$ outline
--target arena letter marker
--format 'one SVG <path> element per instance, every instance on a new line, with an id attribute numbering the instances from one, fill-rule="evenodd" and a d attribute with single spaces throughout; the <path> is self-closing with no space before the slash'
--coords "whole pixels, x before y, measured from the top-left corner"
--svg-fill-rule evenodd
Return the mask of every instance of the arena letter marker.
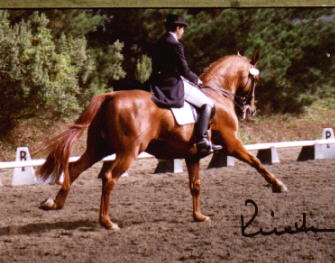
<path id="1" fill-rule="evenodd" d="M 331 159 L 335 158 L 335 145 L 334 143 L 328 144 L 317 144 L 316 142 L 315 147 L 315 159 Z M 327 140 L 335 139 L 333 129 L 331 128 L 324 128 L 322 134 L 322 139 Z"/>
<path id="2" fill-rule="evenodd" d="M 35 170 L 32 166 L 30 167 L 25 167 L 15 168 L 14 171 L 12 179 L 12 185 L 23 185 L 36 184 Z M 28 148 L 26 147 L 18 147 L 16 153 L 16 161 L 24 162 L 25 161 L 30 161 L 31 159 Z"/>

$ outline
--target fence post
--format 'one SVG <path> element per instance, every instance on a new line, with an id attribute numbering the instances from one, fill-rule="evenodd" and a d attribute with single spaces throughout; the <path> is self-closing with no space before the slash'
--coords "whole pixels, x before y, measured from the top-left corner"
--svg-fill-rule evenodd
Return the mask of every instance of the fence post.
<path id="1" fill-rule="evenodd" d="M 268 149 L 263 149 L 258 151 L 257 156 L 258 159 L 264 164 L 269 164 L 278 163 L 280 162 L 277 150 L 274 146 L 270 146 L 272 147 Z"/>
<path id="2" fill-rule="evenodd" d="M 225 167 L 234 166 L 234 158 L 230 156 L 229 156 L 224 153 L 220 151 L 213 153 L 213 154 L 212 158 L 208 166 L 208 169 L 215 168 Z"/>
<path id="3" fill-rule="evenodd" d="M 297 161 L 301 161 L 314 160 L 315 158 L 315 145 L 311 145 L 309 146 L 303 146 L 301 150 L 297 159 Z"/>
<path id="4" fill-rule="evenodd" d="M 166 160 L 160 159 L 154 173 L 164 173 L 166 172 L 179 173 L 183 172 L 183 167 L 182 165 L 183 159 L 172 159 Z"/>

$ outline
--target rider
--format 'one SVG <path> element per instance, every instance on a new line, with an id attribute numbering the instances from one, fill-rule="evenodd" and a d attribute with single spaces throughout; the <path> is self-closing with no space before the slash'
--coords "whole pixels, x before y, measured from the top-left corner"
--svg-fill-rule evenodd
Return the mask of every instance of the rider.
<path id="1" fill-rule="evenodd" d="M 222 149 L 222 146 L 212 144 L 208 135 L 209 120 L 214 110 L 214 102 L 204 94 L 198 87 L 202 82 L 197 75 L 190 70 L 186 61 L 184 54 L 184 49 L 183 45 L 179 40 L 182 36 L 187 25 L 183 17 L 175 14 L 169 14 L 166 18 L 166 27 L 167 31 L 159 40 L 155 47 L 152 58 L 153 70 L 151 78 L 151 88 L 153 95 L 153 100 L 158 106 L 165 107 L 174 107 L 178 108 L 183 106 L 185 100 L 196 107 L 199 114 L 199 118 L 196 127 L 196 141 L 198 152 L 201 156 L 205 156 L 214 151 Z"/>

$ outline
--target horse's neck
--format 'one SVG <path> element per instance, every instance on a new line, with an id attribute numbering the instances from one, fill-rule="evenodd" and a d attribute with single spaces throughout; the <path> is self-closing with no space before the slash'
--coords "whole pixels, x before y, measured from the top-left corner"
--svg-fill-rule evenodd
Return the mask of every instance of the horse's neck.
<path id="1" fill-rule="evenodd" d="M 206 85 L 216 87 L 214 88 L 223 89 L 234 94 L 236 93 L 242 79 L 241 70 L 245 65 L 245 60 L 242 61 L 240 57 L 233 56 L 222 60 L 217 63 L 214 63 L 212 67 L 210 66 L 208 70 L 202 74 L 203 80 Z"/>
<path id="2" fill-rule="evenodd" d="M 237 83 L 235 80 L 231 80 L 231 78 L 220 77 L 220 78 L 215 77 L 212 79 L 208 80 L 204 82 L 205 84 L 206 85 L 214 88 L 214 89 L 226 91 L 228 93 L 235 95 L 237 88 Z"/>
<path id="3" fill-rule="evenodd" d="M 240 77 L 236 71 L 236 74 L 232 73 L 231 70 L 227 69 L 222 69 L 215 71 L 208 74 L 204 72 L 204 83 L 209 86 L 211 86 L 218 89 L 223 89 L 233 94 L 235 94 L 238 86 L 238 84 Z"/>

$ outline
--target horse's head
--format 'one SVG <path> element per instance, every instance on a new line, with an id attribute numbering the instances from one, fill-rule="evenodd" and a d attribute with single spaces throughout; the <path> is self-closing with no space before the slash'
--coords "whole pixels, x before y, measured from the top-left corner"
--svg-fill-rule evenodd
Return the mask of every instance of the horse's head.
<path id="1" fill-rule="evenodd" d="M 239 118 L 242 119 L 249 119 L 256 114 L 255 94 L 255 90 L 257 82 L 259 78 L 260 71 L 256 67 L 257 62 L 259 57 L 259 53 L 257 50 L 254 54 L 252 59 L 245 63 L 245 65 L 240 67 L 244 70 L 241 71 L 240 79 L 237 83 L 235 95 L 235 108 Z"/>
<path id="2" fill-rule="evenodd" d="M 259 71 L 256 67 L 260 52 L 256 51 L 251 60 L 239 54 L 238 55 L 226 56 L 211 64 L 205 72 L 201 76 L 202 79 L 205 85 L 217 91 L 226 97 L 228 97 L 234 100 L 235 110 L 240 119 L 247 119 L 255 115 L 256 111 L 255 98 L 255 90 L 257 82 L 259 78 Z"/>

